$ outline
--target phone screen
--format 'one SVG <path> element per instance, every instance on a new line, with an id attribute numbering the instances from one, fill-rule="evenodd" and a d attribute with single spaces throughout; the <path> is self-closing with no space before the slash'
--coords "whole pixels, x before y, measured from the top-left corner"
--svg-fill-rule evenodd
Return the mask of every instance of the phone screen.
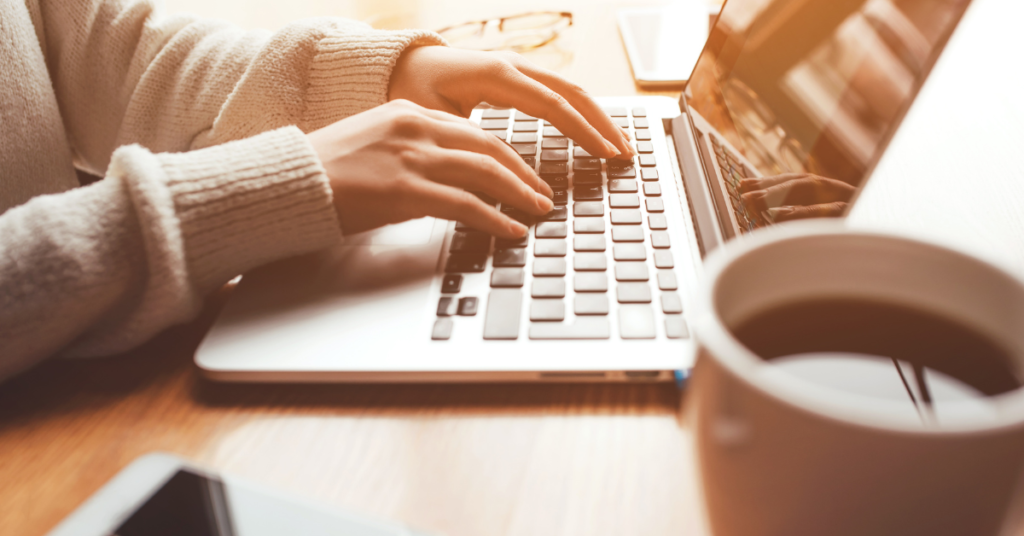
<path id="1" fill-rule="evenodd" d="M 123 523 L 112 533 L 117 536 L 233 536 L 235 533 L 227 503 L 224 483 L 218 479 L 205 476 L 186 470 L 180 470 L 170 479 Z"/>

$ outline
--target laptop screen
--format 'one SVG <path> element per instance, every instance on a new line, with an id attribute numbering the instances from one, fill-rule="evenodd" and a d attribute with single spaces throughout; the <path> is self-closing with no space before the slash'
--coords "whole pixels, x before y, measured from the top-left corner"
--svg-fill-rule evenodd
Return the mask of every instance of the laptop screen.
<path id="1" fill-rule="evenodd" d="M 713 126 L 715 130 L 752 164 L 763 178 L 744 181 L 741 192 L 763 192 L 743 198 L 769 222 L 807 217 L 844 215 L 858 188 L 865 182 L 970 0 L 727 0 L 685 90 L 688 104 Z"/>

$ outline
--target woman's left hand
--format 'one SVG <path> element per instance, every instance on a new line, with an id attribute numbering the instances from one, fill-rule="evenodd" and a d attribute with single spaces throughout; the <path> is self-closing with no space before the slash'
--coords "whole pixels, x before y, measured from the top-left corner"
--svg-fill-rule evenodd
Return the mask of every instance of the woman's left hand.
<path id="1" fill-rule="evenodd" d="M 470 51 L 440 46 L 421 46 L 406 50 L 398 60 L 390 79 L 389 100 L 405 99 L 426 107 L 468 117 L 474 108 L 483 102 L 500 107 L 514 108 L 532 116 L 547 120 L 582 148 L 595 156 L 610 158 L 618 156 L 631 158 L 635 153 L 628 139 L 602 108 L 577 85 L 552 72 L 534 65 L 515 53 Z"/>

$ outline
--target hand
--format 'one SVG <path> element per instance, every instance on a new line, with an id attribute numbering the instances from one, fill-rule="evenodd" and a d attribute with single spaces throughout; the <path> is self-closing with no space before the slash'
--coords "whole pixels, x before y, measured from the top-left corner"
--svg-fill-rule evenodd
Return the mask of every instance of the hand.
<path id="1" fill-rule="evenodd" d="M 406 50 L 399 59 L 391 75 L 389 91 L 389 99 L 406 99 L 426 107 L 468 118 L 474 107 L 483 102 L 496 106 L 514 108 L 533 116 L 547 120 L 589 153 L 604 158 L 619 156 L 633 158 L 635 152 L 628 138 L 603 110 L 578 86 L 554 73 L 533 65 L 515 53 L 469 51 L 440 46 L 423 46 Z"/>
<path id="2" fill-rule="evenodd" d="M 838 217 L 843 215 L 855 191 L 854 187 L 841 181 L 803 173 L 793 173 L 756 179 L 744 179 L 740 181 L 739 188 L 744 204 L 748 210 L 758 213 L 767 211 L 775 222 L 816 217 Z"/>
<path id="3" fill-rule="evenodd" d="M 466 120 L 441 111 L 429 110 L 407 101 L 394 101 L 337 122 L 307 135 L 325 168 L 334 194 L 334 202 L 344 234 L 356 233 L 384 225 L 429 216 L 461 221 L 475 228 L 498 237 L 517 238 L 525 235 L 527 228 L 479 199 L 467 191 L 480 191 L 531 214 L 542 215 L 552 210 L 552 191 L 517 154 L 510 146 Z"/>

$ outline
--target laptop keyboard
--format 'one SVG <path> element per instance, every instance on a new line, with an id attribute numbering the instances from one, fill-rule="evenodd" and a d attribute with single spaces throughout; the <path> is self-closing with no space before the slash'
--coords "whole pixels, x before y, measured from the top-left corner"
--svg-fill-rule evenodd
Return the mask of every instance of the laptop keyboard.
<path id="1" fill-rule="evenodd" d="M 726 191 L 729 196 L 732 207 L 741 231 L 750 232 L 757 228 L 767 226 L 770 220 L 767 214 L 749 211 L 742 201 L 739 185 L 741 180 L 753 176 L 736 156 L 713 135 L 708 135 L 722 176 L 726 185 Z"/>
<path id="2" fill-rule="evenodd" d="M 686 338 L 689 334 L 683 316 L 669 231 L 647 115 L 643 108 L 608 108 L 609 115 L 630 134 L 639 154 L 633 161 L 603 160 L 586 153 L 550 124 L 514 110 L 484 109 L 480 127 L 511 144 L 554 190 L 554 209 L 545 216 L 535 217 L 476 192 L 476 196 L 529 227 L 528 236 L 517 240 L 498 240 L 458 222 L 450 239 L 432 339 L 449 340 L 458 316 L 484 315 L 482 339 L 509 340 L 521 337 L 524 318 L 529 324 L 525 332 L 530 340 L 607 339 L 617 336 L 623 339 Z M 487 298 L 461 295 L 464 278 L 484 276 L 490 281 Z M 609 317 L 614 307 L 618 321 L 614 327 Z"/>

